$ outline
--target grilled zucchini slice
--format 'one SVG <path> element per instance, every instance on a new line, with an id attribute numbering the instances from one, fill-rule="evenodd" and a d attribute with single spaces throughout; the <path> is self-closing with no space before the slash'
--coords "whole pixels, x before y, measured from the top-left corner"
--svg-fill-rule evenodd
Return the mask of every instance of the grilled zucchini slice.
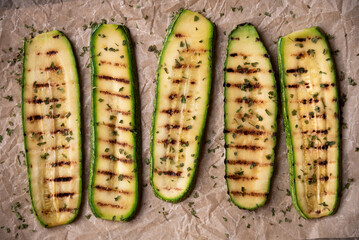
<path id="1" fill-rule="evenodd" d="M 25 41 L 24 48 L 23 69 L 22 114 L 24 138 L 30 192 L 33 209 L 40 223 L 46 227 L 51 227 L 70 223 L 77 215 L 81 200 L 81 178 L 82 172 L 81 163 L 82 155 L 81 151 L 80 114 L 80 93 L 76 63 L 70 42 L 62 32 L 52 31 L 38 35 L 32 39 Z"/>
<path id="2" fill-rule="evenodd" d="M 339 148 L 340 147 L 338 95 L 334 64 L 325 36 L 317 27 L 313 27 L 292 33 L 280 39 L 278 46 L 278 58 L 280 70 L 284 121 L 288 154 L 290 185 L 293 204 L 303 218 L 317 218 L 333 214 L 338 204 L 339 186 Z"/>
<path id="3" fill-rule="evenodd" d="M 269 56 L 265 47 L 261 41 L 255 27 L 249 23 L 245 23 L 237 26 L 231 33 L 228 38 L 227 57 L 225 63 L 224 83 L 225 89 L 225 101 L 224 105 L 225 119 L 225 140 L 226 158 L 225 162 L 226 170 L 226 180 L 229 194 L 232 201 L 238 207 L 250 210 L 255 209 L 265 204 L 270 187 L 270 182 L 273 170 L 274 154 L 274 150 L 276 143 L 276 132 L 277 128 L 276 121 L 277 114 L 276 83 Z"/>
<path id="4" fill-rule="evenodd" d="M 194 182 L 194 177 L 196 172 L 201 141 L 206 120 L 212 76 L 212 47 L 214 31 L 214 25 L 199 13 L 181 9 L 170 25 L 167 32 L 161 52 L 157 74 L 156 94 L 154 103 L 153 124 L 151 132 L 151 163 L 150 178 L 155 195 L 163 200 L 171 202 L 178 202 L 184 199 L 189 193 Z"/>
<path id="5" fill-rule="evenodd" d="M 91 147 L 91 164 L 89 188 L 89 204 L 95 216 L 103 219 L 115 221 L 126 221 L 131 219 L 135 213 L 138 204 L 139 194 L 139 163 L 141 155 L 140 134 L 139 98 L 136 66 L 131 39 L 128 29 L 124 26 L 111 24 L 102 24 L 92 33 L 90 46 L 91 58 L 92 80 Z"/>

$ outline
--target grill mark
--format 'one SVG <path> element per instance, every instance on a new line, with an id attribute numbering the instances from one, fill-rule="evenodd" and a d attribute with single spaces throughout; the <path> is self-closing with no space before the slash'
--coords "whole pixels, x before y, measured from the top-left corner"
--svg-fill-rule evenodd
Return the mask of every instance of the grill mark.
<path id="1" fill-rule="evenodd" d="M 70 131 L 70 129 L 57 129 L 59 130 L 51 131 L 50 134 L 53 135 L 59 133 L 63 134 L 65 133 L 69 133 Z M 28 135 L 32 135 L 34 133 L 35 136 L 43 135 L 46 133 L 44 132 L 29 132 Z"/>
<path id="2" fill-rule="evenodd" d="M 180 33 L 176 33 L 175 36 L 177 38 L 181 38 L 186 37 L 184 35 Z"/>
<path id="3" fill-rule="evenodd" d="M 76 208 L 59 208 L 59 209 L 55 211 L 51 210 L 43 210 L 40 212 L 46 215 L 53 212 L 73 212 L 77 210 Z"/>
<path id="4" fill-rule="evenodd" d="M 286 73 L 306 73 L 309 71 L 303 68 L 297 68 L 295 69 L 288 69 L 287 68 Z"/>
<path id="5" fill-rule="evenodd" d="M 270 133 L 264 131 L 258 130 L 239 129 L 226 129 L 225 128 L 224 133 L 231 133 L 233 132 L 237 134 L 249 135 L 260 136 L 265 135 L 269 135 Z"/>
<path id="6" fill-rule="evenodd" d="M 71 146 L 60 145 L 62 146 L 57 146 L 51 147 L 52 150 L 67 149 L 71 148 L 69 147 Z"/>
<path id="7" fill-rule="evenodd" d="M 285 86 L 288 88 L 299 88 L 299 84 L 292 84 L 290 85 Z"/>
<path id="8" fill-rule="evenodd" d="M 164 144 L 166 146 L 170 144 L 172 144 L 172 145 L 177 143 L 177 140 L 171 139 L 172 140 L 166 139 L 162 140 L 159 140 L 156 142 Z"/>
<path id="9" fill-rule="evenodd" d="M 247 68 L 236 69 L 230 68 L 226 68 L 225 71 L 228 72 L 237 73 L 244 74 L 248 74 L 246 75 L 256 73 L 260 71 L 260 69 L 254 68 L 251 69 Z"/>
<path id="10" fill-rule="evenodd" d="M 41 99 L 28 99 L 25 101 L 29 104 L 38 104 L 45 103 L 47 100 L 48 104 L 50 103 L 53 103 L 61 101 L 61 102 L 66 100 L 67 99 L 59 98 L 61 99 L 56 98 L 52 98 L 52 99 L 45 100 Z"/>
<path id="11" fill-rule="evenodd" d="M 319 101 L 319 99 L 315 99 L 311 98 L 309 99 L 304 99 L 299 102 L 302 104 L 306 104 L 309 103 L 307 104 L 318 103 Z"/>
<path id="12" fill-rule="evenodd" d="M 70 161 L 64 162 L 66 161 L 59 161 L 61 162 L 50 163 L 48 164 L 52 167 L 60 167 L 64 165 L 66 165 L 70 166 L 71 164 L 71 162 Z"/>
<path id="13" fill-rule="evenodd" d="M 55 177 L 57 178 L 50 179 L 46 178 L 45 180 L 44 178 L 44 182 L 50 181 L 51 182 L 68 182 L 72 181 L 73 177 Z"/>
<path id="14" fill-rule="evenodd" d="M 326 119 L 326 114 L 322 114 L 320 115 L 312 115 L 308 117 L 309 119 L 318 118 Z M 306 118 L 308 116 L 304 115 L 303 114 L 302 118 Z"/>
<path id="15" fill-rule="evenodd" d="M 113 63 L 109 61 L 100 60 L 100 64 L 104 64 L 111 65 L 119 67 L 119 66 L 123 67 L 127 67 L 127 65 L 123 63 L 116 63 L 118 62 Z M 107 79 L 110 80 L 115 80 L 113 79 Z M 107 77 L 109 76 L 104 76 Z"/>
<path id="16" fill-rule="evenodd" d="M 61 69 L 61 67 L 59 66 L 49 66 L 51 67 L 47 67 L 46 66 L 45 71 L 57 71 Z"/>
<path id="17" fill-rule="evenodd" d="M 102 158 L 114 161 L 120 161 L 120 162 L 129 164 L 133 163 L 133 160 L 132 159 L 122 158 L 118 158 L 112 155 L 101 155 Z"/>
<path id="18" fill-rule="evenodd" d="M 243 103 L 243 102 L 247 104 L 252 103 L 258 104 L 259 103 L 264 103 L 264 101 L 262 100 L 255 99 L 249 98 L 251 99 L 246 98 L 246 99 L 241 98 L 237 98 L 236 97 L 235 102 L 239 103 Z"/>
<path id="19" fill-rule="evenodd" d="M 252 145 L 227 145 L 226 143 L 225 148 L 234 148 L 239 149 L 250 150 L 254 151 L 259 150 L 263 150 L 263 147 Z"/>
<path id="20" fill-rule="evenodd" d="M 123 115 L 127 115 L 125 116 L 131 115 L 131 112 L 129 111 L 127 112 L 119 110 L 115 110 L 110 108 L 106 108 L 106 111 L 112 112 L 116 112 L 122 114 Z"/>
<path id="21" fill-rule="evenodd" d="M 226 82 L 225 87 L 235 87 L 243 89 L 247 89 L 251 88 L 256 89 L 262 88 L 262 85 L 260 83 L 250 84 L 252 83 L 247 83 L 235 84 L 227 83 Z"/>
<path id="22" fill-rule="evenodd" d="M 225 164 L 234 165 L 254 165 L 254 163 L 256 167 L 258 166 L 262 167 L 266 166 L 270 166 L 272 164 L 270 163 L 259 163 L 254 161 L 240 160 L 225 160 Z"/>
<path id="23" fill-rule="evenodd" d="M 326 166 L 328 163 L 328 161 L 326 160 L 322 160 L 324 161 L 320 161 L 319 160 L 318 165 L 322 166 Z"/>
<path id="24" fill-rule="evenodd" d="M 113 77 L 104 75 L 99 75 L 97 76 L 99 79 L 110 80 L 120 82 L 127 84 L 131 83 L 130 82 L 130 81 L 126 79 Z"/>
<path id="25" fill-rule="evenodd" d="M 117 126 L 114 124 L 107 123 L 104 123 L 100 125 L 106 126 L 110 128 L 116 128 L 123 131 L 130 131 L 133 129 L 125 127 Z"/>
<path id="26" fill-rule="evenodd" d="M 67 84 L 65 83 L 50 83 L 52 84 L 46 83 L 38 83 L 31 85 L 35 88 L 41 88 L 45 87 L 46 88 L 50 86 L 53 87 L 59 87 L 61 85 L 63 86 Z"/>
<path id="27" fill-rule="evenodd" d="M 99 139 L 100 141 L 107 142 L 111 144 L 116 144 L 124 147 L 129 146 L 127 147 L 133 148 L 133 146 L 125 142 L 119 142 L 115 139 L 106 139 L 108 140 L 104 139 Z"/>
<path id="28" fill-rule="evenodd" d="M 158 171 L 156 168 L 154 172 L 158 174 L 158 175 L 162 175 L 162 174 L 167 176 L 180 177 L 182 173 L 182 171 L 175 172 L 170 170 L 168 171 Z"/>
<path id="29" fill-rule="evenodd" d="M 176 125 L 166 124 L 167 125 L 163 126 L 169 130 L 170 129 L 179 129 L 180 127 L 180 125 Z"/>
<path id="30" fill-rule="evenodd" d="M 59 39 L 59 35 L 54 35 L 56 36 L 52 36 L 54 37 L 52 38 Z"/>
<path id="31" fill-rule="evenodd" d="M 323 150 L 327 150 L 329 146 L 325 145 L 323 145 L 319 146 L 309 147 L 309 146 L 305 148 L 307 150 L 312 149 Z"/>
<path id="32" fill-rule="evenodd" d="M 111 191 L 120 193 L 125 194 L 131 194 L 131 192 L 123 190 L 119 190 L 110 188 L 108 187 L 98 185 L 97 184 L 94 188 L 101 191 Z"/>
<path id="33" fill-rule="evenodd" d="M 108 91 L 104 91 L 100 90 L 99 92 L 106 95 L 116 96 L 121 98 L 130 99 L 130 95 L 124 95 L 116 93 L 113 93 Z"/>
<path id="34" fill-rule="evenodd" d="M 188 48 L 184 49 L 180 52 L 184 53 L 187 52 L 187 53 L 191 52 L 189 53 L 197 53 L 202 52 L 203 53 L 209 51 L 205 49 L 188 49 L 190 48 L 186 49 Z"/>
<path id="35" fill-rule="evenodd" d="M 107 203 L 100 202 L 96 202 L 96 204 L 102 207 L 109 207 L 121 209 L 124 209 L 125 207 L 119 205 Z"/>
<path id="36" fill-rule="evenodd" d="M 50 52 L 49 50 L 46 54 L 50 56 L 58 53 L 58 51 L 52 50 Z"/>
<path id="37" fill-rule="evenodd" d="M 173 99 L 177 98 L 178 95 L 176 94 L 170 94 L 169 97 L 170 100 L 174 100 Z"/>
<path id="38" fill-rule="evenodd" d="M 240 40 L 240 38 L 238 37 L 231 37 L 231 40 Z"/>
<path id="39" fill-rule="evenodd" d="M 199 64 L 195 65 L 189 64 L 182 64 L 178 65 L 175 65 L 174 67 L 175 69 L 188 68 L 199 68 L 202 66 Z"/>
<path id="40" fill-rule="evenodd" d="M 58 198 L 71 197 L 76 194 L 73 192 L 64 192 L 62 193 L 49 194 L 48 193 L 47 198 L 49 198 L 53 197 Z"/>
<path id="41" fill-rule="evenodd" d="M 231 57 L 238 57 L 236 56 L 247 57 L 251 55 L 247 55 L 242 53 L 232 53 L 228 55 Z"/>
<path id="42" fill-rule="evenodd" d="M 237 180 L 247 181 L 251 181 L 258 180 L 258 178 L 253 176 L 251 177 L 244 176 L 234 175 L 228 175 L 224 178 L 228 179 Z"/>
<path id="43" fill-rule="evenodd" d="M 230 194 L 237 196 L 246 196 L 261 197 L 267 197 L 268 195 L 268 193 L 264 193 L 252 192 L 245 192 L 235 191 L 231 191 Z"/>
<path id="44" fill-rule="evenodd" d="M 109 176 L 113 177 L 111 176 L 117 176 L 119 175 L 110 171 L 101 170 L 97 170 L 97 174 L 100 174 Z M 132 180 L 133 178 L 132 176 L 121 174 L 121 176 L 125 179 L 127 179 Z"/>
<path id="45" fill-rule="evenodd" d="M 61 116 L 59 115 L 61 114 L 57 114 L 57 115 L 46 116 L 40 115 L 35 115 L 27 117 L 28 122 L 29 121 L 32 121 L 41 120 L 45 118 L 52 119 L 61 118 L 65 118 L 65 115 Z"/>
<path id="46" fill-rule="evenodd" d="M 167 109 L 165 110 L 161 110 L 161 113 L 169 114 L 171 117 L 173 114 L 177 114 L 181 112 L 179 109 Z M 191 110 L 186 110 L 183 112 L 191 113 Z"/>
<path id="47" fill-rule="evenodd" d="M 321 134 L 328 134 L 328 130 L 324 129 L 326 130 L 312 130 L 311 134 L 312 133 Z M 307 130 L 305 131 L 300 132 L 303 134 L 307 134 L 310 132 Z"/>
<path id="48" fill-rule="evenodd" d="M 179 79 L 173 79 L 172 82 L 174 84 L 178 84 L 184 82 L 185 82 L 185 80 Z M 196 84 L 196 80 L 191 80 L 190 83 L 191 84 L 193 85 Z"/>
<path id="49" fill-rule="evenodd" d="M 301 42 L 307 41 L 306 40 L 306 38 L 295 38 L 294 41 Z"/>

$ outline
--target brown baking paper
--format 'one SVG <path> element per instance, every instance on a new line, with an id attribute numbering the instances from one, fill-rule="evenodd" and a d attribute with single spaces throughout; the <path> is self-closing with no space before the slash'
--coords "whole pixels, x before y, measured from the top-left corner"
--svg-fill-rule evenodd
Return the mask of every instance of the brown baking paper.
<path id="1" fill-rule="evenodd" d="M 170 1 L 153 0 L 134 2 L 105 0 L 91 1 L 37 1 L 5 0 L 0 2 L 0 55 L 1 59 L 0 102 L 0 133 L 3 137 L 0 147 L 0 239 L 62 239 L 248 239 L 290 239 L 338 237 L 359 237 L 359 161 L 359 152 L 354 151 L 359 145 L 359 86 L 349 86 L 348 76 L 353 78 L 359 85 L 359 0 L 339 1 L 299 1 L 293 0 L 271 1 L 209 1 L 204 0 Z M 340 81 L 341 94 L 347 94 L 347 101 L 343 110 L 343 117 L 347 127 L 342 130 L 342 173 L 343 187 L 352 178 L 349 188 L 344 190 L 338 211 L 335 215 L 320 219 L 306 220 L 299 217 L 287 193 L 289 187 L 285 140 L 282 120 L 279 115 L 277 147 L 270 197 L 266 205 L 255 211 L 241 210 L 229 202 L 224 178 L 223 101 L 223 70 L 228 33 L 238 24 L 249 21 L 256 26 L 271 56 L 272 63 L 277 70 L 275 43 L 279 37 L 307 27 L 318 26 L 335 38 L 329 41 L 333 50 L 340 50 L 335 57 L 338 73 L 343 72 L 346 80 Z M 32 26 L 37 30 L 62 30 L 72 42 L 77 60 L 80 77 L 83 125 L 83 189 L 81 210 L 76 220 L 71 224 L 50 229 L 43 228 L 31 213 L 31 207 L 25 163 L 20 109 L 21 89 L 16 80 L 22 69 L 21 61 L 12 65 L 7 61 L 17 57 L 18 48 L 22 47 L 24 37 L 31 33 L 31 28 L 24 25 Z M 155 197 L 149 184 L 149 166 L 144 162 L 149 156 L 150 130 L 155 84 L 155 73 L 158 62 L 156 54 L 147 50 L 151 44 L 160 49 L 173 12 L 185 8 L 200 12 L 216 24 L 218 37 L 215 46 L 213 91 L 204 141 L 211 141 L 203 145 L 197 180 L 193 193 L 184 201 L 177 204 L 166 203 Z M 93 216 L 88 205 L 87 189 L 90 166 L 90 70 L 87 66 L 90 62 L 88 50 L 82 57 L 83 47 L 89 46 L 91 30 L 82 28 L 92 22 L 100 22 L 104 18 L 109 23 L 124 23 L 130 30 L 136 46 L 135 50 L 138 68 L 141 99 L 142 134 L 143 151 L 142 198 L 137 216 L 128 223 L 114 222 L 98 219 Z M 18 220 L 17 211 L 24 220 Z M 208 149 L 217 149 L 209 154 Z"/>

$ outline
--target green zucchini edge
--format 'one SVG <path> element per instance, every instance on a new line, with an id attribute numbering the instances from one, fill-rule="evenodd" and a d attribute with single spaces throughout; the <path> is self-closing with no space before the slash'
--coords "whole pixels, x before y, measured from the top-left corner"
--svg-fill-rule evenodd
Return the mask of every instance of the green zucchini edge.
<path id="1" fill-rule="evenodd" d="M 63 36 L 71 52 L 72 60 L 74 66 L 76 79 L 75 78 L 76 83 L 76 87 L 78 104 L 78 129 L 79 137 L 78 135 L 79 147 L 79 179 L 80 177 L 79 186 L 79 198 L 77 206 L 78 206 L 75 211 L 73 218 L 69 220 L 66 224 L 71 223 L 76 218 L 78 214 L 82 196 L 82 144 L 81 127 L 82 129 L 81 122 L 81 108 L 79 80 L 76 61 L 71 43 L 64 33 L 58 30 L 53 31 Z M 31 44 L 32 39 L 25 39 L 23 49 L 23 63 L 22 86 L 21 98 L 22 102 L 21 109 L 22 119 L 22 123 L 24 136 L 24 140 L 25 156 L 27 168 L 27 172 L 29 184 L 29 191 L 31 199 L 31 203 L 36 217 L 38 221 L 43 227 L 48 228 L 49 226 L 38 216 L 37 211 L 33 202 L 32 192 L 31 185 L 31 173 L 27 151 L 27 141 L 25 136 L 26 132 L 25 116 L 24 107 L 25 100 L 24 99 L 24 88 L 26 81 L 26 75 L 25 68 L 27 59 L 26 58 L 27 43 L 29 40 Z"/>
<path id="2" fill-rule="evenodd" d="M 168 40 L 173 34 L 173 28 L 182 13 L 190 10 L 182 9 L 178 10 L 177 14 L 172 21 L 168 27 L 166 33 L 163 43 L 159 58 L 159 62 L 156 74 L 156 79 L 155 96 L 153 106 L 154 111 L 153 111 L 151 132 L 150 155 L 150 182 L 155 196 L 163 200 L 168 202 L 177 203 L 182 201 L 187 198 L 193 189 L 195 185 L 195 181 L 197 173 L 197 167 L 199 160 L 199 156 L 204 128 L 206 124 L 209 101 L 211 90 L 212 81 L 213 61 L 213 44 L 215 40 L 215 25 L 210 21 L 212 28 L 212 37 L 209 43 L 210 47 L 209 50 L 210 66 L 210 70 L 208 76 L 209 80 L 206 107 L 202 124 L 200 133 L 198 137 L 198 144 L 199 146 L 195 156 L 196 161 L 194 163 L 193 173 L 189 180 L 189 184 L 186 189 L 179 197 L 175 198 L 166 198 L 161 195 L 154 186 L 153 177 L 154 167 L 153 169 L 154 161 L 154 145 L 155 129 L 157 117 L 157 100 L 159 93 L 159 77 L 163 58 L 163 54 L 167 46 Z"/>
<path id="3" fill-rule="evenodd" d="M 131 80 L 130 82 L 131 86 L 131 95 L 133 102 L 131 111 L 133 112 L 131 121 L 134 123 L 134 130 L 135 134 L 134 149 L 135 156 L 133 156 L 134 162 L 134 167 L 136 186 L 134 193 L 136 196 L 135 201 L 136 201 L 132 209 L 127 216 L 123 216 L 119 221 L 130 221 L 135 215 L 138 208 L 140 197 L 140 193 L 139 189 L 141 185 L 139 176 L 141 176 L 141 132 L 140 103 L 137 68 L 136 64 L 135 55 L 133 49 L 132 39 L 129 31 L 127 27 L 123 25 L 117 25 L 117 29 L 121 31 L 127 42 L 127 52 L 130 64 L 129 64 Z M 96 113 L 97 105 L 95 101 L 96 97 L 95 81 L 97 68 L 93 59 L 95 55 L 94 51 L 95 43 L 94 39 L 97 35 L 97 31 L 99 31 L 104 24 L 100 24 L 92 31 L 90 43 L 91 69 L 91 139 L 91 164 L 90 169 L 88 191 L 89 205 L 94 215 L 98 218 L 102 218 L 98 212 L 94 202 L 93 195 L 94 193 L 93 188 L 95 177 L 94 170 L 96 166 L 96 162 L 95 162 L 98 149 L 95 142 L 96 136 Z"/>
<path id="4" fill-rule="evenodd" d="M 295 154 L 293 148 L 293 139 L 290 128 L 289 112 L 288 107 L 289 103 L 286 95 L 285 80 L 286 82 L 285 71 L 284 59 L 283 50 L 283 42 L 285 37 L 281 37 L 278 41 L 277 54 L 278 52 L 278 65 L 280 77 L 282 107 L 284 127 L 286 135 L 286 143 L 288 151 L 288 155 L 289 175 L 290 189 L 292 201 L 294 206 L 298 212 L 303 218 L 308 219 L 312 218 L 304 213 L 299 204 L 296 192 L 295 175 Z M 340 139 L 340 131 L 339 120 L 338 120 L 337 131 L 338 159 L 337 157 L 337 175 L 338 177 L 336 193 L 336 202 L 334 203 L 334 207 L 332 211 L 328 213 L 328 216 L 334 214 L 339 206 L 340 186 L 340 148 L 341 144 Z M 308 29 L 311 29 L 320 35 L 328 49 L 330 50 L 326 35 L 319 27 L 316 26 Z M 337 81 L 333 58 L 331 52 L 332 51 L 328 51 L 331 67 L 333 70 L 332 75 L 334 82 L 337 87 Z M 337 102 L 337 107 L 338 119 L 340 118 L 339 106 Z M 338 90 L 336 86 L 335 91 L 337 99 L 338 97 Z"/>
<path id="5" fill-rule="evenodd" d="M 231 35 L 235 33 L 239 28 L 244 27 L 253 27 L 255 30 L 262 46 L 266 53 L 269 55 L 266 49 L 266 48 L 261 40 L 257 30 L 256 29 L 251 23 L 246 22 L 238 25 L 234 28 L 228 36 L 227 50 L 225 63 L 224 64 L 224 68 L 226 68 L 227 64 L 229 50 L 228 48 L 230 41 L 230 39 Z M 267 191 L 269 194 L 271 184 L 271 180 L 273 173 L 273 166 L 275 158 L 276 138 L 276 137 L 273 139 L 274 143 L 271 160 L 271 166 L 270 179 L 268 184 Z M 268 198 L 268 197 L 260 204 L 253 208 L 247 208 L 235 203 L 235 202 L 228 191 L 228 194 L 233 204 L 237 206 L 238 208 L 243 209 L 250 210 L 254 210 L 260 207 L 264 206 Z M 271 62 L 270 58 L 268 58 L 269 64 L 272 70 L 273 70 L 271 74 L 275 88 L 274 95 L 274 101 L 277 102 L 277 94 L 276 81 L 273 68 Z M 276 135 L 277 129 L 277 121 L 275 121 L 273 130 Z M 224 124 L 225 130 L 227 126 L 226 115 L 224 112 Z M 278 107 L 276 107 L 275 110 L 274 115 L 277 120 Z M 227 176 L 227 164 L 225 164 L 225 173 Z M 227 190 L 229 190 L 228 184 L 228 180 L 226 179 Z M 224 83 L 226 83 L 226 74 L 224 74 Z M 224 96 L 226 96 L 226 87 L 224 87 Z M 227 144 L 227 138 L 225 134 L 225 144 Z M 227 151 L 225 151 L 225 159 L 227 159 Z M 224 100 L 224 110 L 226 107 L 226 103 Z"/>

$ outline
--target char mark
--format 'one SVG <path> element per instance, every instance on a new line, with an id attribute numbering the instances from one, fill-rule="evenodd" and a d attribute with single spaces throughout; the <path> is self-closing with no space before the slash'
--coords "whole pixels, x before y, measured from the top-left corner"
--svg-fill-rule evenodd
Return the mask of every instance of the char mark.
<path id="1" fill-rule="evenodd" d="M 104 75 L 98 75 L 97 77 L 101 79 L 107 80 L 111 80 L 124 83 L 127 84 L 129 84 L 130 81 L 126 79 L 113 77 Z"/>
<path id="2" fill-rule="evenodd" d="M 292 85 L 287 85 L 287 88 L 299 88 L 299 84 L 290 84 Z"/>
<path id="3" fill-rule="evenodd" d="M 111 176 L 116 176 L 119 174 L 116 174 L 110 171 L 100 170 L 98 170 L 97 173 L 100 174 L 109 176 L 113 177 Z M 133 177 L 128 175 L 120 174 L 122 177 L 122 178 L 132 180 L 133 178 Z"/>
<path id="4" fill-rule="evenodd" d="M 252 192 L 245 192 L 235 191 L 231 191 L 230 194 L 237 196 L 246 196 L 261 197 L 267 197 L 268 195 L 268 193 L 264 193 Z"/>
<path id="5" fill-rule="evenodd" d="M 225 164 L 234 165 L 247 165 L 264 166 L 268 166 L 272 164 L 268 163 L 259 163 L 254 161 L 240 160 L 225 160 Z"/>
<path id="6" fill-rule="evenodd" d="M 125 127 L 117 126 L 115 124 L 105 123 L 103 125 L 108 127 L 111 128 L 116 128 L 123 131 L 130 131 L 133 129 Z"/>
<path id="7" fill-rule="evenodd" d="M 303 73 L 307 73 L 309 71 L 307 70 L 302 67 L 299 68 L 293 69 L 288 69 L 287 68 L 286 73 L 301 73 L 299 74 Z"/>
<path id="8" fill-rule="evenodd" d="M 111 160 L 115 161 L 119 161 L 123 163 L 129 163 L 127 164 L 133 163 L 133 160 L 132 159 L 122 158 L 118 158 L 112 155 L 101 155 L 102 158 Z"/>
<path id="9" fill-rule="evenodd" d="M 239 55 L 237 53 L 233 53 L 229 55 L 232 57 L 235 57 Z"/>
<path id="10" fill-rule="evenodd" d="M 324 161 L 319 161 L 318 165 L 319 164 L 321 166 L 325 166 L 329 163 L 328 162 L 327 160 L 322 160 Z"/>
<path id="11" fill-rule="evenodd" d="M 237 180 L 250 181 L 257 180 L 258 178 L 253 176 L 251 177 L 236 175 L 228 175 L 224 177 L 227 179 Z"/>
<path id="12" fill-rule="evenodd" d="M 173 176 L 180 177 L 182 173 L 181 171 L 176 172 L 172 171 L 168 170 L 170 171 L 159 171 L 155 170 L 156 173 L 160 175 L 163 175 L 161 174 L 168 176 Z"/>
<path id="13" fill-rule="evenodd" d="M 52 50 L 53 51 L 48 51 L 46 54 L 50 56 L 58 53 L 58 51 Z"/>
<path id="14" fill-rule="evenodd" d="M 32 104 L 38 104 L 45 103 L 47 104 L 52 103 L 59 102 L 59 99 L 57 98 L 48 99 L 42 100 L 44 99 L 36 99 L 38 98 L 31 100 L 26 100 L 27 103 Z M 63 101 L 63 99 L 60 100 Z"/>
<path id="15" fill-rule="evenodd" d="M 180 38 L 184 37 L 184 35 L 180 33 L 176 33 L 175 36 L 176 38 Z"/>
<path id="16" fill-rule="evenodd" d="M 53 195 L 52 194 L 48 195 L 49 199 L 52 195 L 53 196 L 56 198 L 58 198 L 71 197 L 76 193 L 72 192 L 65 192 L 61 193 L 56 193 Z"/>
<path id="17" fill-rule="evenodd" d="M 237 69 L 229 68 L 224 69 L 227 71 L 225 72 L 230 72 L 244 74 L 251 74 L 256 73 L 260 71 L 260 69 L 256 68 L 248 69 L 250 68 L 243 68 Z"/>
<path id="18" fill-rule="evenodd" d="M 114 189 L 107 187 L 98 185 L 97 184 L 94 188 L 101 191 L 111 191 L 118 192 L 124 194 L 130 194 L 130 192 L 129 191 L 121 190 Z"/>
<path id="19" fill-rule="evenodd" d="M 68 162 L 60 161 L 61 162 L 56 162 L 51 164 L 52 167 L 60 167 L 64 165 L 66 165 L 70 166 L 71 164 L 71 163 L 69 160 Z"/>
<path id="20" fill-rule="evenodd" d="M 100 202 L 96 202 L 97 205 L 103 207 L 109 207 L 121 209 L 124 209 L 124 207 L 119 205 L 107 203 Z"/>
<path id="21" fill-rule="evenodd" d="M 252 145 L 227 145 L 226 143 L 225 148 L 234 148 L 239 149 L 250 150 L 254 151 L 259 150 L 263 150 L 263 147 Z"/>
<path id="22" fill-rule="evenodd" d="M 307 104 L 318 103 L 319 101 L 319 99 L 309 98 L 311 99 L 304 99 L 300 101 L 300 103 L 305 104 L 306 104 L 309 103 Z"/>
<path id="23" fill-rule="evenodd" d="M 262 100 L 253 99 L 249 98 L 237 98 L 235 101 L 238 103 L 243 103 L 243 102 L 247 104 L 252 103 L 250 104 L 257 103 L 264 103 L 264 101 Z"/>
<path id="24" fill-rule="evenodd" d="M 295 38 L 294 40 L 297 42 L 302 42 L 306 41 L 306 38 Z"/>
<path id="25" fill-rule="evenodd" d="M 46 71 L 57 71 L 61 69 L 61 68 L 62 67 L 58 66 L 51 65 L 50 67 L 46 67 L 45 70 Z"/>
<path id="26" fill-rule="evenodd" d="M 107 95 L 115 96 L 127 99 L 130 99 L 130 95 L 125 95 L 114 93 L 107 91 L 101 91 L 103 90 L 99 91 L 101 93 Z"/>
<path id="27" fill-rule="evenodd" d="M 178 109 L 166 109 L 168 110 L 163 110 L 160 112 L 168 114 L 172 116 L 174 114 L 180 113 L 180 110 Z"/>
<path id="28" fill-rule="evenodd" d="M 61 182 L 68 182 L 72 181 L 73 177 L 56 177 L 58 178 L 50 179 L 45 179 L 45 181 Z"/>

